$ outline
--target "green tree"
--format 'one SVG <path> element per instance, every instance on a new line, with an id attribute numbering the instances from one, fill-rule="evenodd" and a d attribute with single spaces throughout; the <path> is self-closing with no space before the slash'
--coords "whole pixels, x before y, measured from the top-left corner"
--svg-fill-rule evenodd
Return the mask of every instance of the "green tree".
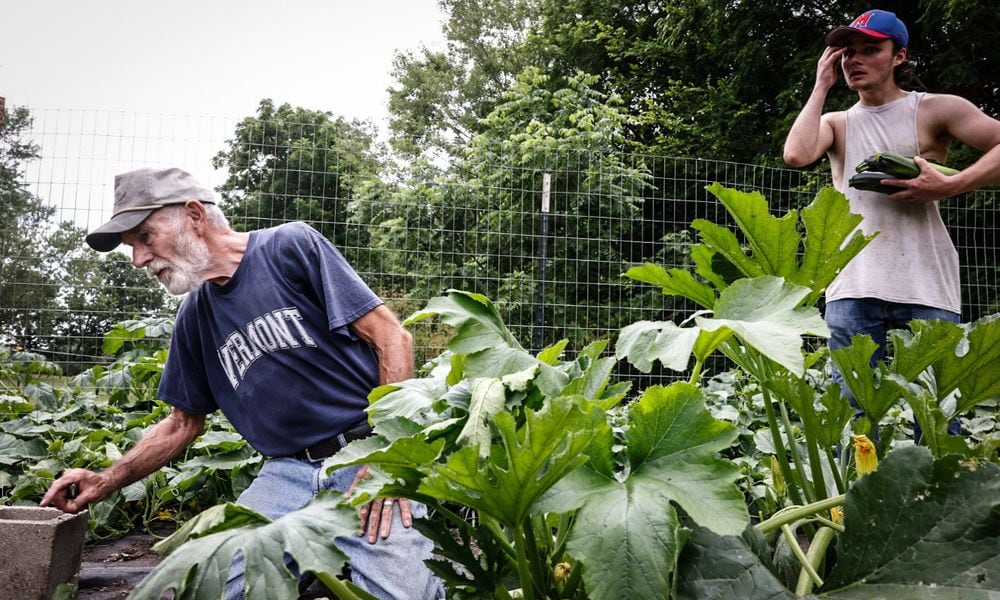
<path id="1" fill-rule="evenodd" d="M 396 54 L 392 74 L 397 83 L 389 88 L 390 130 L 393 148 L 409 157 L 423 154 L 456 156 L 477 132 L 483 131 L 480 121 L 490 113 L 519 73 L 531 62 L 521 49 L 529 27 L 537 18 L 539 0 L 440 0 L 439 4 L 449 16 L 443 28 L 448 47 L 443 51 L 425 48 Z"/>
<path id="2" fill-rule="evenodd" d="M 38 158 L 39 147 L 27 138 L 33 121 L 27 108 L 16 108 L 9 110 L 5 109 L 0 119 L 0 211 L 5 216 L 0 227 L 0 339 L 4 343 L 34 349 L 41 345 L 47 319 L 46 309 L 51 303 L 57 290 L 46 282 L 44 274 L 44 263 L 37 249 L 45 244 L 45 234 L 55 209 L 46 205 L 29 191 L 24 181 L 24 169 L 27 163 Z"/>
<path id="3" fill-rule="evenodd" d="M 783 0 L 767 3 L 719 0 L 679 0 L 671 3 L 642 0 L 543 0 L 502 3 L 485 0 L 447 0 L 440 4 L 450 14 L 445 29 L 448 45 L 445 52 L 399 55 L 394 73 L 398 83 L 389 91 L 394 133 L 403 140 L 453 150 L 482 129 L 480 120 L 492 110 L 517 73 L 530 64 L 545 70 L 552 92 L 577 71 L 601 75 L 594 89 L 622 101 L 622 111 L 630 117 L 626 136 L 635 151 L 782 166 L 780 160 L 783 138 L 810 90 L 826 32 L 870 8 L 869 1 L 835 0 L 824 3 Z M 968 0 L 883 1 L 879 7 L 895 11 L 911 29 L 911 52 L 919 76 L 929 91 L 963 95 L 989 114 L 1000 115 L 1000 85 L 982 83 L 1000 81 L 1000 50 L 993 42 L 1000 29 L 993 6 Z M 827 103 L 831 108 L 847 108 L 855 96 L 842 84 Z M 438 141 L 444 133 L 454 142 L 449 146 Z"/>
<path id="4" fill-rule="evenodd" d="M 102 257 L 84 243 L 85 230 L 65 221 L 47 240 L 46 260 L 48 281 L 56 282 L 59 292 L 53 303 L 54 310 L 49 325 L 52 336 L 45 349 L 46 353 L 68 373 L 76 373 L 106 359 L 102 348 L 104 336 L 122 321 L 173 312 L 176 302 L 167 295 L 159 284 L 148 277 L 144 271 L 134 268 L 129 257 L 122 252 L 111 252 Z"/>
<path id="5" fill-rule="evenodd" d="M 347 207 L 356 190 L 368 180 L 378 177 L 380 169 L 379 154 L 370 125 L 333 117 L 331 113 L 291 107 L 288 103 L 277 106 L 268 98 L 260 102 L 256 115 L 244 119 L 237 125 L 234 138 L 228 140 L 226 148 L 213 158 L 213 166 L 227 170 L 228 178 L 218 189 L 223 200 L 223 208 L 237 230 L 250 230 L 296 220 L 308 221 L 336 244 L 343 247 L 347 239 Z"/>
<path id="6" fill-rule="evenodd" d="M 528 68 L 520 75 L 495 109 L 481 123 L 482 131 L 474 136 L 464 156 L 448 173 L 438 176 L 424 162 L 421 173 L 408 183 L 364 201 L 366 216 L 375 226 L 370 246 L 394 272 L 409 273 L 404 287 L 423 299 L 451 287 L 472 289 L 495 298 L 507 314 L 523 311 L 514 321 L 527 325 L 533 321 L 546 327 L 546 338 L 579 328 L 577 304 L 619 307 L 628 293 L 620 284 L 623 263 L 634 259 L 626 254 L 634 227 L 641 215 L 641 197 L 649 183 L 649 172 L 641 160 L 623 155 L 625 120 L 616 100 L 592 89 L 597 77 L 579 73 L 566 79 L 565 87 L 550 91 L 550 79 L 537 68 Z M 551 174 L 551 211 L 544 215 L 541 208 L 543 175 Z M 431 232 L 417 237 L 409 233 L 418 229 Z"/>

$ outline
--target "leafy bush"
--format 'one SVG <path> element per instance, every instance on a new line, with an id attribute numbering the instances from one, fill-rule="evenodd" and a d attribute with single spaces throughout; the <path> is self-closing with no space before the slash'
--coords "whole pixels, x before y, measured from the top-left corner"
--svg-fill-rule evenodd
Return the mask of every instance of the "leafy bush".
<path id="1" fill-rule="evenodd" d="M 37 504 L 57 474 L 68 468 L 104 469 L 118 459 L 142 436 L 145 430 L 166 415 L 172 408 L 154 398 L 166 355 L 173 321 L 159 318 L 122 322 L 104 337 L 104 351 L 117 357 L 107 366 L 96 366 L 70 379 L 61 377 L 56 366 L 40 355 L 0 348 L 0 379 L 5 393 L 0 399 L 0 500 L 5 504 Z M 215 504 L 232 500 L 254 478 L 261 459 L 221 416 L 210 416 L 205 433 L 173 464 L 89 507 L 89 539 L 116 538 L 137 528 L 148 531 L 156 523 L 174 525 Z"/>

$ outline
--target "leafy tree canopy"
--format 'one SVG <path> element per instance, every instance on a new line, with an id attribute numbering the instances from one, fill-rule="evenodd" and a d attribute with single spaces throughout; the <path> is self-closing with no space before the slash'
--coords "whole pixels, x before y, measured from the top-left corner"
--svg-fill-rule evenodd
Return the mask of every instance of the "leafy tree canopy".
<path id="1" fill-rule="evenodd" d="M 237 230 L 251 230 L 293 220 L 309 221 L 336 244 L 343 245 L 346 235 L 347 203 L 358 187 L 379 174 L 380 162 L 375 149 L 374 135 L 369 125 L 334 117 L 331 113 L 293 107 L 287 103 L 277 106 L 269 98 L 260 102 L 256 115 L 244 119 L 236 128 L 235 137 L 213 158 L 213 166 L 228 170 L 228 179 L 218 188 L 223 200 L 223 207 Z"/>
<path id="2" fill-rule="evenodd" d="M 55 209 L 46 205 L 28 190 L 23 177 L 26 164 L 38 158 L 39 148 L 27 138 L 32 121 L 27 108 L 15 108 L 0 115 L 0 211 L 4 215 L 3 224 L 0 228 L 0 308 L 0 338 L 7 343 L 13 342 L 23 347 L 36 347 L 43 328 L 41 321 L 42 308 L 51 302 L 55 294 L 54 287 L 44 285 L 43 262 L 36 249 L 44 240 L 44 233 Z"/>
<path id="3" fill-rule="evenodd" d="M 547 85 L 553 92 L 578 72 L 600 75 L 596 90 L 621 99 L 631 119 L 628 139 L 637 151 L 779 165 L 783 138 L 809 92 L 825 34 L 872 6 L 855 0 L 834 0 L 824 3 L 783 0 L 768 3 L 715 0 L 650 1 L 646 0 L 543 0 L 500 3 L 487 0 L 448 0 L 441 3 L 449 15 L 445 30 L 449 43 L 446 52 L 399 55 L 394 73 L 398 84 L 390 89 L 393 132 L 399 138 L 449 149 L 439 140 L 446 131 L 459 141 L 482 129 L 481 120 L 502 98 L 503 90 L 526 65 L 538 66 L 550 77 Z M 991 114 L 1000 114 L 1000 87 L 981 83 L 1000 80 L 996 40 L 998 25 L 991 6 L 967 0 L 923 0 L 919 2 L 883 1 L 876 7 L 895 11 L 907 24 L 911 35 L 911 56 L 928 91 L 960 94 Z M 827 108 L 845 108 L 855 97 L 843 84 L 831 96 Z"/>

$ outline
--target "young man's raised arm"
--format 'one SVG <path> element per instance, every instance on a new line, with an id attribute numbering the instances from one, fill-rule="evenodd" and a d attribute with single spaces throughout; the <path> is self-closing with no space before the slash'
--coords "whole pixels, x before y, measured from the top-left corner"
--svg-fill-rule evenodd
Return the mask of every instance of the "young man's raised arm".
<path id="1" fill-rule="evenodd" d="M 805 105 L 793 124 L 785 141 L 783 158 L 786 163 L 794 167 L 803 167 L 811 164 L 823 156 L 834 143 L 835 133 L 830 114 L 824 117 L 823 108 L 829 91 L 837 80 L 840 61 L 844 48 L 827 47 L 819 59 L 814 87 Z"/>

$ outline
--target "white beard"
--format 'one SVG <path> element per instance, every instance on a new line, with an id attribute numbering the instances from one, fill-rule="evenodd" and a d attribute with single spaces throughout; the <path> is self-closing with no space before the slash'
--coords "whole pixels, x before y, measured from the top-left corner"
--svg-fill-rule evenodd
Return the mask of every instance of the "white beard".
<path id="1" fill-rule="evenodd" d="M 158 280 L 171 295 L 182 295 L 192 290 L 200 284 L 210 265 L 210 258 L 207 246 L 204 242 L 188 232 L 182 230 L 178 232 L 174 244 L 174 249 L 175 258 L 171 261 L 161 259 L 153 260 L 146 268 L 148 277 Z"/>

